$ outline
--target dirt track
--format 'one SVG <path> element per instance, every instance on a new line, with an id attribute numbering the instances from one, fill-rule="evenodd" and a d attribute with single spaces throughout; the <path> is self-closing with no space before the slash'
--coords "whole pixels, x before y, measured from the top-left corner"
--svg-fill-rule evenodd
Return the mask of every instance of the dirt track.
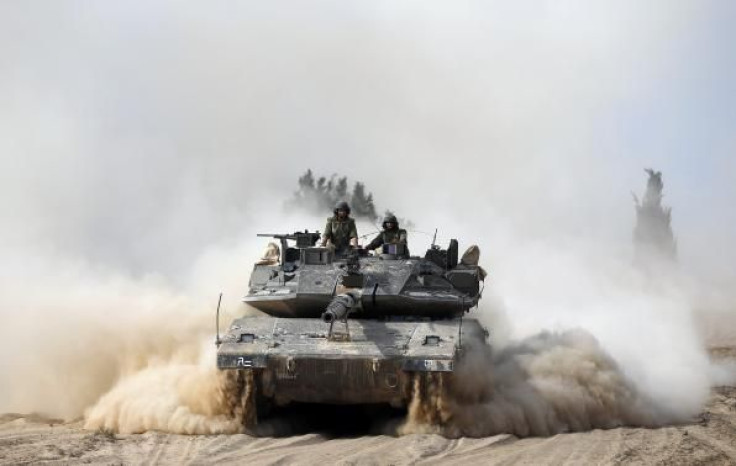
<path id="1" fill-rule="evenodd" d="M 627 428 L 558 435 L 552 437 L 520 439 L 505 434 L 482 439 L 449 440 L 435 435 L 413 435 L 397 438 L 386 436 L 365 436 L 354 438 L 330 438 L 317 434 L 280 438 L 254 438 L 244 435 L 188 436 L 153 433 L 138 435 L 116 435 L 82 430 L 81 422 L 59 423 L 32 416 L 0 415 L 0 464 L 71 463 L 136 464 L 195 464 L 218 463 L 279 464 L 407 464 L 411 463 L 434 464 L 581 464 L 736 464 L 736 387 L 720 387 L 713 390 L 712 398 L 700 418 L 686 425 L 655 429 Z"/>

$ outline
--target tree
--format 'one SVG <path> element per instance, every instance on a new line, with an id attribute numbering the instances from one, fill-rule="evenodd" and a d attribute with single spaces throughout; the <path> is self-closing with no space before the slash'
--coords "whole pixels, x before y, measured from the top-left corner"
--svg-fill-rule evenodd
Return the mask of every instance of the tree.
<path id="1" fill-rule="evenodd" d="M 636 262 L 642 265 L 651 265 L 657 263 L 675 262 L 677 255 L 677 245 L 671 225 L 671 208 L 662 205 L 664 183 L 662 179 L 662 173 L 649 169 L 645 170 L 649 177 L 646 190 L 642 202 L 634 195 L 636 207 L 637 220 L 634 232 L 634 241 L 636 257 Z"/>
<path id="2" fill-rule="evenodd" d="M 311 169 L 308 169 L 306 173 L 300 177 L 298 181 L 299 185 L 301 191 L 313 190 L 315 181 Z"/>
<path id="3" fill-rule="evenodd" d="M 335 195 L 337 199 L 345 199 L 347 196 L 348 186 L 347 177 L 339 178 L 335 190 Z"/>
<path id="4" fill-rule="evenodd" d="M 287 209 L 297 209 L 315 213 L 329 212 L 336 203 L 344 200 L 350 203 L 353 217 L 366 219 L 372 222 L 376 222 L 377 216 L 372 192 L 367 192 L 364 182 L 355 182 L 351 193 L 348 178 L 344 176 L 332 175 L 328 180 L 326 176 L 315 177 L 311 169 L 308 169 L 298 180 L 299 189 L 285 205 Z"/>

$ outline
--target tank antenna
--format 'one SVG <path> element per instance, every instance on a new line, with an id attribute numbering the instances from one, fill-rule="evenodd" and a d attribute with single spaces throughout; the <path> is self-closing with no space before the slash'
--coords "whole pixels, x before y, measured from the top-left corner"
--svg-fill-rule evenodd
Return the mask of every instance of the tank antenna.
<path id="1" fill-rule="evenodd" d="M 215 343 L 218 348 L 221 343 L 221 340 L 219 334 L 219 323 L 220 309 L 221 301 L 223 293 L 221 292 L 219 296 L 216 313 L 216 339 Z"/>
<path id="2" fill-rule="evenodd" d="M 436 245 L 436 241 L 437 233 L 438 229 L 436 227 L 435 230 L 431 246 L 431 248 L 434 248 Z"/>

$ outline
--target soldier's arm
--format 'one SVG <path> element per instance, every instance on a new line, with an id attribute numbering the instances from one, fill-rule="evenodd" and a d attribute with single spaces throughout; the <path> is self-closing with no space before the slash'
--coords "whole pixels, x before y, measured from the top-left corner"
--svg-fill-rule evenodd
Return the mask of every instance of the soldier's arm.
<path id="1" fill-rule="evenodd" d="M 384 234 L 380 233 L 366 246 L 366 249 L 371 250 L 375 249 L 383 245 L 383 235 Z"/>
<path id="2" fill-rule="evenodd" d="M 402 229 L 402 230 L 399 231 L 399 244 L 408 244 L 408 238 L 407 231 Z"/>
<path id="3" fill-rule="evenodd" d="M 322 238 L 321 245 L 323 247 L 327 245 L 328 240 L 329 240 L 333 237 L 332 230 L 332 222 L 328 219 L 326 224 Z"/>

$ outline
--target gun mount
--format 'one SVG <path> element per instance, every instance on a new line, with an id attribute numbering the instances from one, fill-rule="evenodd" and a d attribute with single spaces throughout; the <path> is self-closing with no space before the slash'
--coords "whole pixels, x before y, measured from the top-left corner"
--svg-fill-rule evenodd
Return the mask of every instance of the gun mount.
<path id="1" fill-rule="evenodd" d="M 306 230 L 303 232 L 296 232 L 292 234 L 272 234 L 268 233 L 262 234 L 257 234 L 257 237 L 264 237 L 277 239 L 280 241 L 281 249 L 280 247 L 281 255 L 281 264 L 285 264 L 287 261 L 287 254 L 289 249 L 288 244 L 288 240 L 296 241 L 296 248 L 300 249 L 313 247 L 321 237 L 319 231 L 311 232 Z"/>

